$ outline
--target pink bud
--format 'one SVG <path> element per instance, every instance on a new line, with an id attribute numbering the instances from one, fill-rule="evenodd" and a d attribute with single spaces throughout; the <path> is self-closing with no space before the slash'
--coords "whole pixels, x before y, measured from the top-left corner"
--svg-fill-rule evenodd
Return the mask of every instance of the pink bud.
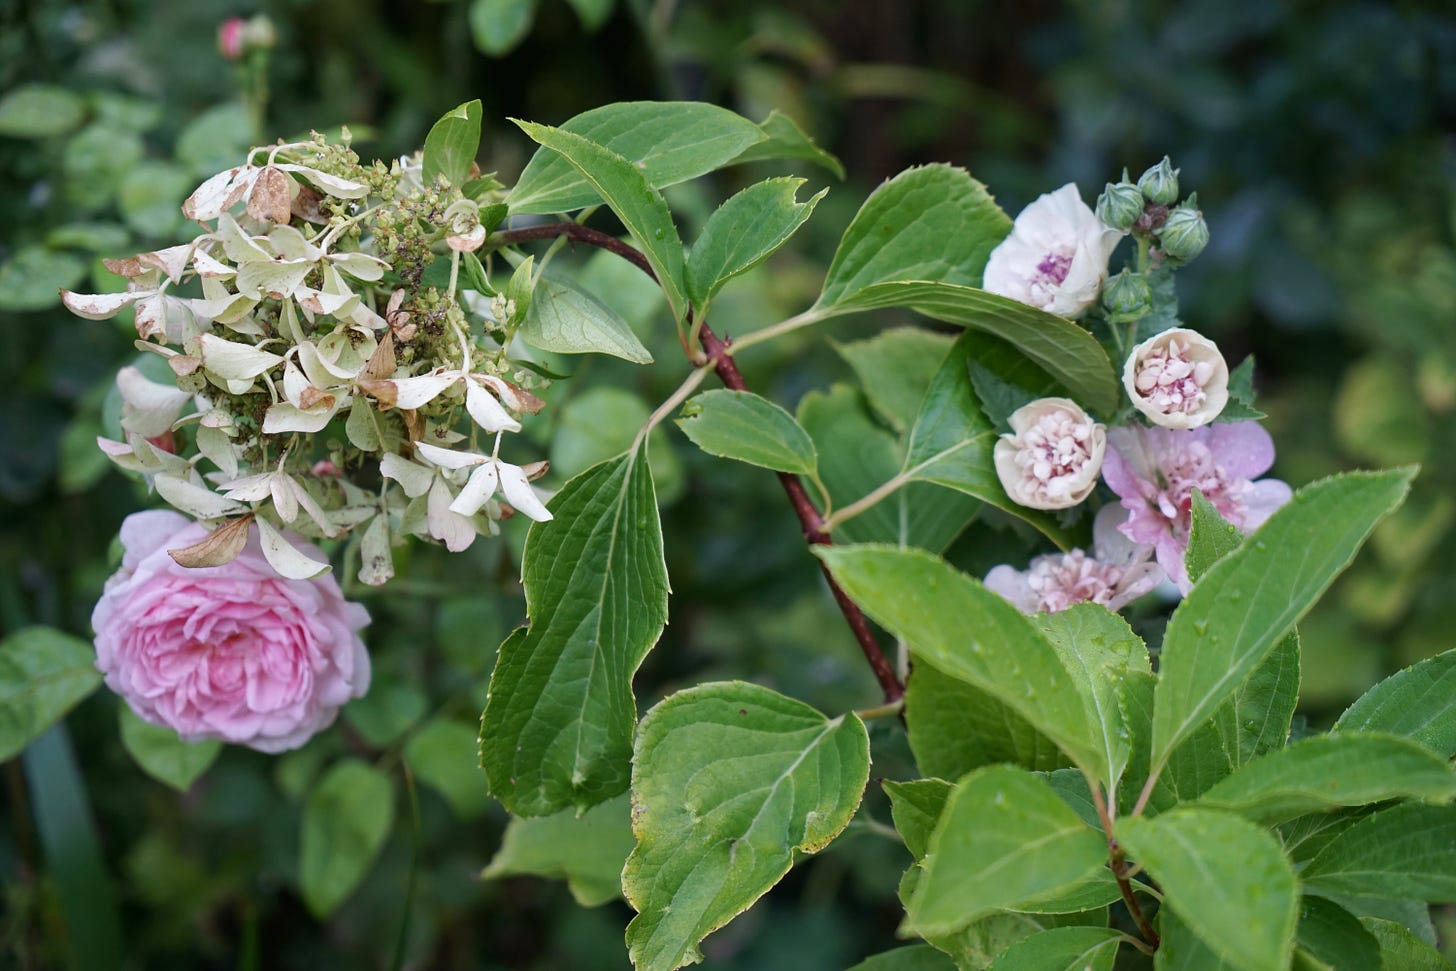
<path id="1" fill-rule="evenodd" d="M 217 37 L 218 48 L 223 57 L 228 60 L 233 61 L 240 59 L 243 53 L 243 36 L 245 28 L 245 21 L 239 17 L 227 18 L 219 27 Z"/>

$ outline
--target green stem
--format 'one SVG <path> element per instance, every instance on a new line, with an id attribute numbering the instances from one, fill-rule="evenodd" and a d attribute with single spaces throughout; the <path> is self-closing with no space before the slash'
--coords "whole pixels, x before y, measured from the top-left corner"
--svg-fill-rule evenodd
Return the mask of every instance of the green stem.
<path id="1" fill-rule="evenodd" d="M 810 309 L 778 323 L 754 332 L 735 338 L 731 347 L 730 353 L 737 353 L 746 348 L 760 344 L 832 316 L 831 312 L 816 308 Z"/>
<path id="2" fill-rule="evenodd" d="M 650 416 L 637 435 L 633 447 L 634 451 L 658 424 L 681 405 L 692 392 L 700 385 L 712 368 L 706 365 L 695 368 L 682 383 Z"/>

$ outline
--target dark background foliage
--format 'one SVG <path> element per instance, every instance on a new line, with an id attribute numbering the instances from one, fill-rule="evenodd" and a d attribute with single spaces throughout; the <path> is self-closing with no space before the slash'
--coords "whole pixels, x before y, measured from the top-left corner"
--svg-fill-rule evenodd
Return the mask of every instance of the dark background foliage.
<path id="1" fill-rule="evenodd" d="M 73 92 L 77 123 L 44 137 L 0 137 L 0 626 L 46 623 L 89 637 L 88 612 L 114 562 L 109 546 L 122 517 L 148 501 L 141 488 L 106 468 L 92 444 L 108 423 L 110 375 L 134 355 L 125 326 L 71 319 L 54 300 L 58 286 L 113 288 L 97 258 L 169 244 L 181 227 L 174 205 L 204 176 L 229 164 L 249 142 L 349 123 L 361 153 L 387 158 L 416 148 L 438 114 L 475 96 L 486 105 L 482 163 L 512 179 L 531 150 L 508 116 L 555 123 L 609 100 L 712 100 L 756 119 L 780 107 L 843 159 L 848 171 L 791 249 L 754 283 L 725 292 L 714 325 L 739 333 L 795 312 L 811 300 L 839 232 L 875 183 L 912 164 L 947 160 L 970 168 L 1012 213 L 1044 191 L 1074 180 L 1090 202 L 1105 182 L 1171 154 L 1208 218 L 1213 242 L 1181 279 L 1183 317 L 1219 341 L 1231 360 L 1255 353 L 1261 399 L 1281 454 L 1274 472 L 1297 485 L 1340 468 L 1422 462 L 1413 499 L 1304 627 L 1304 717 L 1322 725 L 1380 675 L 1450 646 L 1456 611 L 1456 19 L 1447 3 L 1077 2 L 662 0 L 230 3 L 0 0 L 0 91 L 39 81 Z M 349 750 L 395 770 L 412 731 L 429 715 L 475 719 L 495 644 L 521 619 L 516 535 L 455 558 L 417 549 L 394 592 L 370 598 L 376 686 L 333 733 L 284 759 L 231 750 L 183 797 L 144 776 L 117 741 L 115 698 L 97 693 L 47 743 L 48 779 L 6 763 L 6 811 L 0 817 L 0 964 L 40 967 L 389 967 L 402 935 L 406 966 L 449 968 L 623 967 L 624 904 L 578 908 L 560 885 L 525 877 L 486 883 L 474 877 L 498 844 L 505 816 L 478 798 L 454 805 L 421 786 L 418 879 L 407 806 L 370 878 L 330 922 L 315 921 L 296 896 L 299 800 L 325 761 Z M 655 455 L 674 593 L 671 625 L 637 681 L 643 707 L 684 683 L 720 676 L 758 679 L 832 712 L 873 702 L 874 685 L 827 600 L 787 507 L 768 473 L 707 459 L 670 430 Z M 855 830 L 707 944 L 708 968 L 841 968 L 892 944 L 903 849 Z M 536 439 L 562 473 L 619 448 L 684 373 L 669 326 L 648 303 L 633 319 L 661 363 L 647 370 L 602 360 L 576 361 Z M 749 384 L 785 405 L 851 375 L 820 332 L 743 355 Z M 235 71 L 216 51 L 215 29 L 224 16 L 262 12 L 277 25 L 264 130 L 250 133 Z M 688 237 L 742 174 L 670 194 Z M 974 527 L 951 557 L 976 568 L 1025 553 Z M 910 773 L 893 728 L 876 728 L 876 776 Z M 624 300 L 643 304 L 639 281 L 599 262 L 587 270 Z M 532 16 L 515 37 L 492 27 L 491 13 Z M 839 340 L 871 333 L 883 320 L 853 320 L 832 332 Z"/>

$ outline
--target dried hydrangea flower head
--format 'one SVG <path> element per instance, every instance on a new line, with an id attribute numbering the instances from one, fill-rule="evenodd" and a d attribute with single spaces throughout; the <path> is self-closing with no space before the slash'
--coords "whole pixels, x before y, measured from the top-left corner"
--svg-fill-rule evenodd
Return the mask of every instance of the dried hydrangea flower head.
<path id="1" fill-rule="evenodd" d="M 206 180 L 182 206 L 204 231 L 187 243 L 107 264 L 129 282 L 121 294 L 62 294 L 67 308 L 97 320 L 134 306 L 139 349 L 165 360 L 171 384 L 128 367 L 119 374 L 125 440 L 99 442 L 114 463 L 145 476 L 168 504 L 219 531 L 256 522 L 262 551 L 285 578 L 313 577 L 320 567 L 281 539 L 285 527 L 312 537 L 339 538 L 360 530 L 361 580 L 382 584 L 392 573 L 391 545 L 407 534 L 463 549 L 514 510 L 541 521 L 551 516 L 528 481 L 545 472 L 545 463 L 510 464 L 502 459 L 503 438 L 544 405 L 529 389 L 540 381 L 506 354 L 518 322 L 493 320 L 471 310 L 476 294 L 462 281 L 482 276 L 460 272 L 487 235 L 479 211 L 494 199 L 490 179 L 476 180 L 477 198 L 439 181 L 427 186 L 410 163 L 362 165 L 346 145 L 315 138 L 250 151 L 242 163 Z M 188 554 L 194 566 L 219 566 L 238 554 L 238 545 L 218 540 Z M 426 283 L 425 269 L 439 254 L 450 262 L 449 287 Z M 422 477 L 389 474 L 403 468 L 421 469 Z"/>
<path id="2" fill-rule="evenodd" d="M 1154 424 L 1166 428 L 1189 429 L 1209 424 L 1222 412 L 1228 400 L 1229 369 L 1216 344 L 1191 329 L 1175 328 L 1160 333 L 1136 346 L 1127 359 L 1123 374 L 1123 383 L 1132 404 Z"/>
<path id="3" fill-rule="evenodd" d="M 1106 446 L 1106 428 L 1094 421 L 1074 401 L 1054 397 L 1036 400 L 1016 410 L 1007 418 L 1013 432 L 1001 436 L 994 447 L 993 458 L 999 480 L 1012 500 L 1025 507 L 1045 510 L 1068 508 L 1082 502 L 1096 486 Z"/>
<path id="4" fill-rule="evenodd" d="M 1109 504 L 1100 509 L 1094 523 L 1094 546 L 1091 556 L 1081 549 L 1035 557 L 1024 572 L 1004 564 L 993 568 L 985 577 L 984 586 L 1006 599 L 1026 615 L 1058 612 L 1079 603 L 1096 603 L 1116 611 L 1153 590 L 1166 579 L 1163 570 L 1151 560 L 1153 547 L 1131 542 L 1119 529 L 1128 517 L 1127 511 L 1117 504 Z"/>
<path id="5" fill-rule="evenodd" d="M 1124 233 L 1106 226 L 1082 200 L 1074 183 L 1039 197 L 1018 215 L 1009 236 L 991 252 L 983 277 L 983 289 L 1067 318 L 1078 318 L 1093 304 L 1106 277 L 1109 258 Z"/>

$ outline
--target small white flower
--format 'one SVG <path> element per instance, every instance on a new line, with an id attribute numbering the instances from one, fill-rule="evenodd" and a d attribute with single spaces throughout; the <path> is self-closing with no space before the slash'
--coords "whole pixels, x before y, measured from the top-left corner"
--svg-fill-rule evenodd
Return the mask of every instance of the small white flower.
<path id="1" fill-rule="evenodd" d="M 1102 507 L 1095 520 L 1093 556 L 1089 556 L 1082 550 L 1074 550 L 1066 554 L 1050 554 L 1033 559 L 1025 571 L 1018 571 L 1007 565 L 998 565 L 987 574 L 984 583 L 987 588 L 1002 596 L 1024 614 L 1053 613 L 1083 602 L 1099 603 L 1115 611 L 1156 588 L 1165 578 L 1162 570 L 1152 559 L 1153 547 L 1132 543 L 1117 529 L 1129 514 L 1119 505 L 1114 503 Z"/>
<path id="2" fill-rule="evenodd" d="M 1023 406 L 1009 416 L 1012 433 L 1002 435 L 995 445 L 993 458 L 999 480 L 1011 499 L 1022 506 L 1044 510 L 1068 508 L 1083 501 L 1096 485 L 1106 447 L 1106 427 L 1092 420 L 1076 403 L 1064 398 L 1042 398 Z"/>
<path id="3" fill-rule="evenodd" d="M 1228 399 L 1228 367 L 1216 344 L 1191 329 L 1175 328 L 1163 332 L 1136 346 L 1127 359 L 1123 374 L 1123 382 L 1132 404 L 1156 426 L 1189 430 L 1210 423 L 1223 411 Z"/>
<path id="4" fill-rule="evenodd" d="M 1078 318 L 1093 304 L 1106 277 L 1109 258 L 1123 233 L 1103 224 L 1081 198 L 1074 184 L 1043 195 L 1017 215 L 1010 235 L 991 252 L 983 277 L 983 289 L 1067 318 Z"/>

